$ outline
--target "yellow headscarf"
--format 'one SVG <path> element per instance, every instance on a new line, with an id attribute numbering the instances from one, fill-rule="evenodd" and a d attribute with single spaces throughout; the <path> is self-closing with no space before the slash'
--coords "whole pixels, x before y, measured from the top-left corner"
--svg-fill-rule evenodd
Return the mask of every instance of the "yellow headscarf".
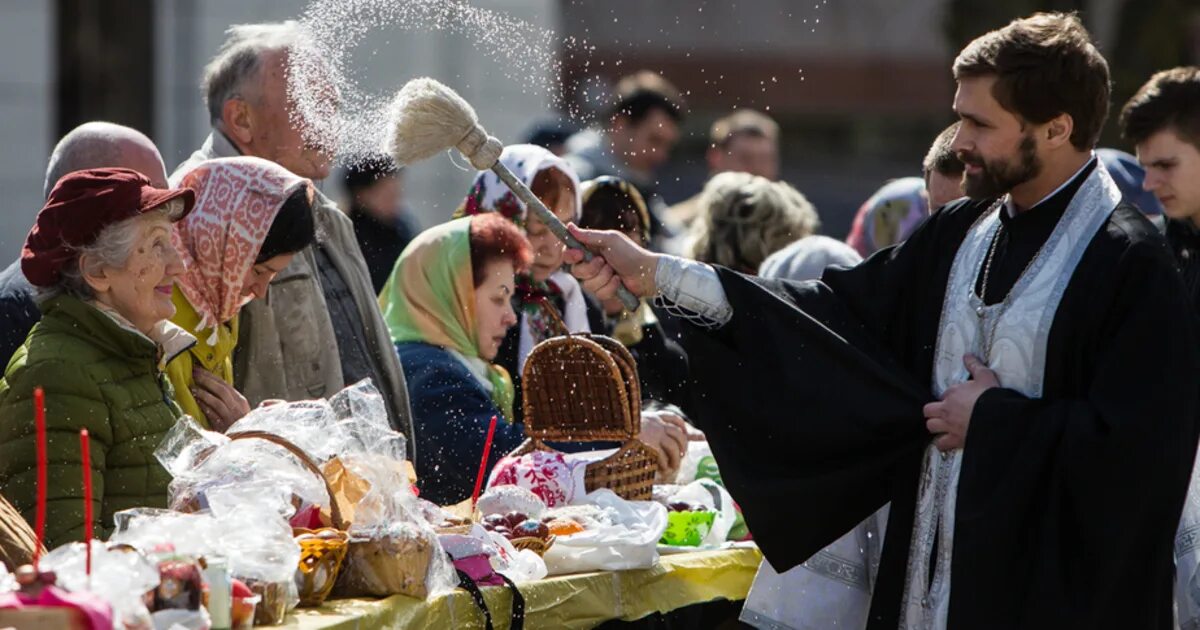
<path id="1" fill-rule="evenodd" d="M 471 217 L 464 217 L 434 227 L 418 235 L 403 251 L 379 297 L 380 306 L 393 343 L 421 342 L 437 346 L 455 353 L 490 391 L 493 402 L 506 418 L 511 419 L 515 394 L 511 377 L 503 367 L 489 363 L 480 357 L 475 307 L 475 291 L 471 266 L 469 237 Z"/>

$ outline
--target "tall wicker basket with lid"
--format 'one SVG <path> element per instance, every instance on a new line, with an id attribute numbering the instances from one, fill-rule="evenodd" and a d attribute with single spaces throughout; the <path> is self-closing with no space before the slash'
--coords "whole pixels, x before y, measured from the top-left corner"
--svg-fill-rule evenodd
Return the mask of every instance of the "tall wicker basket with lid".
<path id="1" fill-rule="evenodd" d="M 621 446 L 612 455 L 588 465 L 585 474 L 585 488 L 588 492 L 606 487 L 627 500 L 650 500 L 658 461 L 652 449 L 637 438 L 640 426 L 641 399 L 638 375 L 634 359 L 622 344 L 611 338 L 597 335 L 568 335 L 549 339 L 538 344 L 527 359 L 523 372 L 523 402 L 525 433 L 530 438 L 513 452 L 514 457 L 536 450 L 553 451 L 545 442 L 621 441 Z"/>

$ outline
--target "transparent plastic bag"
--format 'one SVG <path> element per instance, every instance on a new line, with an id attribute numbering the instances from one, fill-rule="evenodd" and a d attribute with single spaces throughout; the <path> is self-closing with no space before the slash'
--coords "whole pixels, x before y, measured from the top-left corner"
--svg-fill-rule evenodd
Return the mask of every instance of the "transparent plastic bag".
<path id="1" fill-rule="evenodd" d="M 388 417 L 385 401 L 370 379 L 365 379 L 344 389 L 330 399 L 330 405 L 341 429 L 344 442 L 340 446 L 340 453 L 368 453 L 384 456 L 400 462 L 406 458 L 406 436 L 392 429 Z"/>
<path id="2" fill-rule="evenodd" d="M 437 536 L 412 492 L 406 477 L 390 458 L 367 454 L 340 457 L 347 472 L 366 482 L 368 489 L 355 503 L 350 528 L 351 543 L 338 582 L 337 593 L 350 596 L 385 596 L 399 593 L 421 598 L 453 590 L 457 584 L 457 578 L 450 561 L 442 551 Z"/>
<path id="3" fill-rule="evenodd" d="M 210 513 L 187 513 L 149 508 L 136 508 L 116 513 L 114 517 L 117 529 L 109 540 L 114 543 L 124 544 L 148 553 L 158 549 L 170 549 L 179 554 L 200 557 L 217 554 L 224 534 L 219 525 Z"/>
<path id="4" fill-rule="evenodd" d="M 43 557 L 40 562 L 41 569 L 55 572 L 58 586 L 73 592 L 89 591 L 112 606 L 114 621 L 122 628 L 150 628 L 150 613 L 142 596 L 158 587 L 160 580 L 158 566 L 143 553 L 131 549 L 111 546 L 94 539 L 91 543 L 92 557 L 92 574 L 89 579 L 86 570 L 86 545 L 81 542 L 71 543 L 57 548 Z"/>
<path id="5" fill-rule="evenodd" d="M 226 557 L 231 576 L 242 581 L 262 598 L 255 611 L 256 625 L 279 624 L 287 612 L 300 602 L 293 580 L 302 553 L 283 514 L 289 505 L 279 489 L 261 483 L 212 488 L 208 495 L 212 512 L 191 514 L 159 510 L 130 510 L 117 514 L 118 529 L 112 540 L 143 549 L 170 548 L 176 553 L 197 557 L 217 556 Z"/>
<path id="6" fill-rule="evenodd" d="M 210 508 L 209 494 L 219 489 L 235 487 L 251 487 L 270 488 L 272 493 L 285 493 L 290 497 L 291 509 L 289 515 L 305 504 L 328 507 L 329 499 L 324 480 L 283 447 L 266 440 L 250 438 L 238 440 L 232 440 L 206 452 L 206 456 L 194 458 L 191 468 L 174 473 L 174 478 L 170 485 L 170 504 L 173 509 L 186 512 L 202 511 Z M 183 447 L 185 452 L 194 450 L 190 447 Z M 175 461 L 182 462 L 184 457 Z"/>
<path id="7" fill-rule="evenodd" d="M 193 418 L 185 415 L 176 422 L 153 453 L 163 467 L 174 477 L 186 474 L 196 468 L 211 451 L 228 443 L 230 439 L 222 434 L 202 429 Z"/>
<path id="8" fill-rule="evenodd" d="M 397 461 L 405 460 L 406 437 L 391 428 L 383 399 L 370 380 L 366 379 L 344 389 L 326 401 L 320 400 L 281 403 L 255 409 L 229 428 L 228 435 L 249 431 L 263 431 L 282 437 L 300 448 L 318 463 L 327 461 L 335 456 L 364 453 L 381 455 Z"/>
<path id="9" fill-rule="evenodd" d="M 667 511 L 660 503 L 640 501 L 626 501 L 608 489 L 600 489 L 589 494 L 574 505 L 548 510 L 547 516 L 557 516 L 580 512 L 581 506 L 590 506 L 595 515 L 587 519 L 587 530 L 568 536 L 559 536 L 543 557 L 550 575 L 602 570 L 620 570 L 652 567 L 658 560 L 657 544 L 667 526 Z"/>

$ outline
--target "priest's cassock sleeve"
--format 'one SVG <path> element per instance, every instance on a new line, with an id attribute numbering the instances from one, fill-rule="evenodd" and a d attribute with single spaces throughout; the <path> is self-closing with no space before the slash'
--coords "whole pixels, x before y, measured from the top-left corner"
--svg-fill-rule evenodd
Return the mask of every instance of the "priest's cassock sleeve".
<path id="1" fill-rule="evenodd" d="M 1100 343 L 1090 365 L 1046 366 L 1046 385 L 1081 392 L 1077 397 L 1056 397 L 1049 391 L 1043 399 L 1031 399 L 1002 387 L 986 391 L 976 404 L 968 431 L 958 494 L 950 620 L 969 610 L 1012 610 L 1016 601 L 986 601 L 1017 586 L 1029 599 L 1016 607 L 1035 618 L 1013 619 L 1020 626 L 1071 627 L 1165 627 L 1171 620 L 1150 617 L 1170 609 L 1171 583 L 1146 583 L 1170 580 L 1175 528 L 1180 515 L 1197 446 L 1200 381 L 1195 318 L 1177 274 L 1159 241 L 1142 241 L 1126 249 L 1111 278 L 1113 297 L 1107 310 L 1077 317 L 1071 322 Z M 1051 339 L 1069 337 L 1069 332 L 1054 330 Z"/>
<path id="2" fill-rule="evenodd" d="M 892 350 L 889 337 L 910 335 L 911 289 L 929 275 L 926 261 L 936 256 L 934 232 L 927 222 L 905 245 L 878 253 L 853 269 L 827 272 L 823 282 L 796 283 L 753 279 L 719 267 L 717 271 L 734 315 L 717 331 L 688 324 L 682 337 L 690 358 L 694 420 L 706 433 L 728 487 L 742 508 L 754 537 L 779 572 L 787 570 L 826 546 L 888 502 L 898 466 L 904 479 L 916 483 L 914 463 L 929 440 L 921 407 L 932 399 L 928 389 Z M 940 303 L 926 310 L 939 313 Z"/>

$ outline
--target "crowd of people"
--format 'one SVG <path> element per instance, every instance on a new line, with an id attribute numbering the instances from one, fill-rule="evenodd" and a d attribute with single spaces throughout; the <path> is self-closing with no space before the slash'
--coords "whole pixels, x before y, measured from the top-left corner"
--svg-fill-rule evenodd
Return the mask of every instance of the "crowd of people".
<path id="1" fill-rule="evenodd" d="M 17 259 L 0 276 L 0 495 L 31 521 L 37 493 L 33 396 L 44 390 L 48 435 L 47 546 L 84 536 L 77 431 L 92 435 L 95 531 L 110 532 L 115 512 L 132 507 L 166 507 L 170 477 L 153 456 L 164 435 L 186 414 L 206 429 L 222 432 L 258 405 L 326 397 L 367 378 L 383 393 L 392 427 L 405 434 L 422 496 L 445 506 L 468 498 L 491 418 L 498 417 L 489 466 L 522 443 L 522 370 L 534 345 L 561 334 L 598 333 L 618 339 L 635 357 L 645 399 L 640 438 L 654 450 L 664 479 L 677 470 L 691 440 L 707 438 L 767 560 L 742 618 L 763 627 L 1166 627 L 1200 621 L 1183 613 L 1197 567 L 1174 562 L 1200 525 L 1200 506 L 1184 506 L 1200 429 L 1196 316 L 1200 303 L 1200 67 L 1156 73 L 1121 110 L 1118 125 L 1137 155 L 1095 147 L 1108 114 L 1110 82 L 1106 63 L 1075 16 L 1046 13 L 1017 21 L 972 42 L 954 62 L 956 122 L 940 133 L 909 175 L 885 182 L 860 207 L 844 240 L 823 234 L 817 207 L 780 177 L 780 127 L 764 113 L 741 108 L 713 122 L 705 157 L 710 178 L 694 196 L 669 206 L 655 185 L 687 110 L 678 90 L 659 74 L 642 71 L 619 80 L 603 124 L 568 136 L 544 133 L 505 148 L 500 160 L 599 257 L 585 264 L 490 171 L 481 172 L 443 221 L 422 231 L 403 199 L 403 170 L 386 154 L 356 156 L 345 166 L 341 204 L 320 183 L 331 176 L 336 148 L 305 140 L 289 106 L 287 61 L 302 34 L 294 22 L 235 26 L 204 72 L 202 86 L 212 131 L 195 153 L 169 174 L 153 142 L 136 130 L 105 122 L 87 122 L 61 138 L 47 163 L 44 204 Z M 614 294 L 620 285 L 642 298 L 631 311 Z M 21 557 L 5 539 L 0 559 Z"/>

